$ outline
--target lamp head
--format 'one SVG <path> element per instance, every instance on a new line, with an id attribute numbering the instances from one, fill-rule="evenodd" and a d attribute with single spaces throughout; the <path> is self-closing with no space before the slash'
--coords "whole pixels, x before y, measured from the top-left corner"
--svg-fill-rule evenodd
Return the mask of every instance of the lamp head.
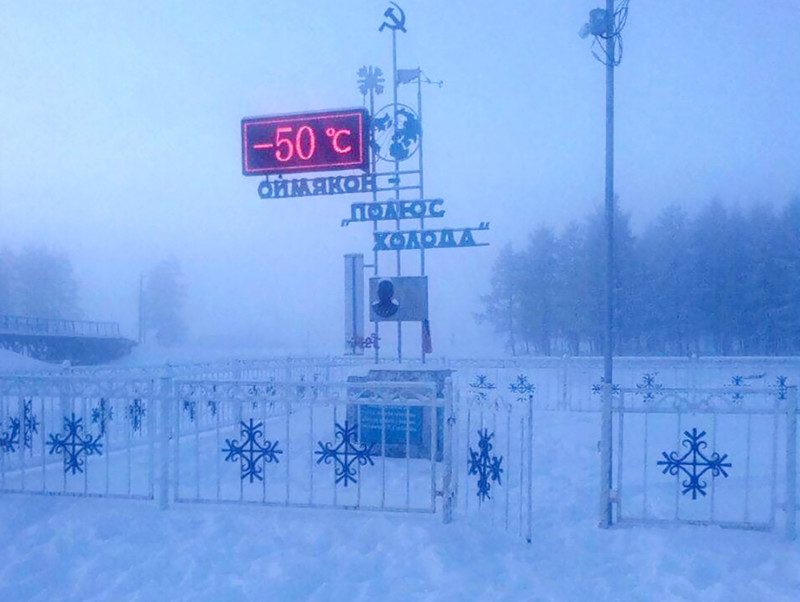
<path id="1" fill-rule="evenodd" d="M 606 10 L 601 8 L 590 10 L 589 17 L 589 21 L 582 26 L 578 33 L 579 37 L 583 39 L 587 38 L 589 35 L 598 36 L 604 36 L 607 32 Z"/>

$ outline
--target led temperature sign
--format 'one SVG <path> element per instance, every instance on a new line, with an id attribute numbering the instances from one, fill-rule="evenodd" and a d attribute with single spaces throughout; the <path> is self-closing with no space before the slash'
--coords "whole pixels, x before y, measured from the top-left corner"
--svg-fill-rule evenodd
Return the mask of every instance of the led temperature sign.
<path id="1" fill-rule="evenodd" d="M 353 169 L 367 170 L 369 164 L 368 141 L 368 114 L 366 109 L 356 109 L 249 118 L 242 119 L 243 175 L 257 175 Z"/>

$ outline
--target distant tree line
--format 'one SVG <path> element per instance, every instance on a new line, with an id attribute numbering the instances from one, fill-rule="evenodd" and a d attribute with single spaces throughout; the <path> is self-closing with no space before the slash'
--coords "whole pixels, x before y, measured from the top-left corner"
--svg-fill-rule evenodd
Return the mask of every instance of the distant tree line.
<path id="1" fill-rule="evenodd" d="M 79 319 L 81 315 L 78 302 L 78 287 L 69 258 L 66 254 L 49 250 L 45 247 L 38 246 L 28 248 L 16 253 L 7 249 L 0 250 L 0 314 L 56 319 Z"/>
<path id="2" fill-rule="evenodd" d="M 619 211 L 615 217 L 615 270 L 614 343 L 616 355 L 669 355 L 710 354 L 769 355 L 800 353 L 800 197 L 779 210 L 761 205 L 745 210 L 725 208 L 720 202 L 711 202 L 692 217 L 676 206 L 667 207 L 638 237 L 631 232 L 629 215 Z M 493 267 L 490 293 L 482 298 L 483 310 L 477 319 L 489 321 L 505 338 L 511 353 L 560 354 L 602 354 L 604 338 L 605 294 L 605 222 L 601 209 L 579 222 L 573 222 L 559 234 L 544 226 L 531 234 L 525 248 L 518 251 L 507 245 L 500 253 Z"/>
<path id="3" fill-rule="evenodd" d="M 176 259 L 159 261 L 144 278 L 140 301 L 140 323 L 142 343 L 148 338 L 148 333 L 154 332 L 156 341 L 163 346 L 172 346 L 185 342 L 187 335 L 187 327 L 184 316 L 186 292 L 180 265 Z"/>

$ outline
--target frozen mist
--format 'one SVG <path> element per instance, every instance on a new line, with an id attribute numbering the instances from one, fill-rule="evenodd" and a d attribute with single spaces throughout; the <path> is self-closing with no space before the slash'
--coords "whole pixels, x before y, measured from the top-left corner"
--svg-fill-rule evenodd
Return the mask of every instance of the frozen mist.
<path id="1" fill-rule="evenodd" d="M 543 290 L 555 281 L 563 308 L 596 310 L 597 290 L 571 294 L 558 278 L 574 257 L 599 259 L 594 251 L 561 258 L 552 283 L 548 272 L 553 247 L 539 243 L 555 231 L 562 250 L 603 201 L 604 71 L 576 33 L 598 1 L 502 4 L 372 0 L 211 2 L 187 6 L 144 0 L 135 3 L 7 3 L 0 12 L 0 314 L 41 313 L 54 317 L 117 322 L 133 340 L 143 316 L 170 326 L 152 330 L 129 356 L 96 370 L 148 376 L 141 380 L 152 395 L 164 370 L 266 358 L 342 358 L 342 256 L 363 251 L 370 260 L 370 226 L 340 226 L 351 205 L 368 197 L 258 198 L 258 179 L 242 177 L 241 118 L 298 111 L 359 108 L 369 103 L 357 84 L 363 66 L 391 71 L 390 35 L 377 31 L 387 9 L 400 4 L 408 17 L 408 31 L 398 35 L 400 68 L 427 78 L 421 86 L 425 116 L 425 195 L 446 201 L 447 221 L 453 227 L 486 224 L 489 249 L 433 250 L 424 257 L 430 278 L 431 361 L 501 357 L 510 350 L 503 332 L 474 317 L 484 310 L 502 248 L 533 249 L 525 261 L 528 290 Z M 470 498 L 470 511 L 443 525 L 437 497 L 436 514 L 183 502 L 164 510 L 154 501 L 7 492 L 40 472 L 54 484 L 68 478 L 72 493 L 81 493 L 83 473 L 65 477 L 58 446 L 46 440 L 61 428 L 65 382 L 79 380 L 82 370 L 43 363 L 0 349 L 0 597 L 8 600 L 794 600 L 800 598 L 800 545 L 772 533 L 695 525 L 598 529 L 600 415 L 591 388 L 598 385 L 599 370 L 558 367 L 529 374 L 537 389 L 532 434 L 505 414 L 474 413 L 469 427 L 458 421 L 459 433 L 518 431 L 531 444 L 531 464 L 513 463 L 525 448 L 496 447 L 490 457 L 503 457 L 503 483 L 491 482 L 493 502 L 478 507 L 465 452 L 452 459 L 460 475 L 459 503 Z M 800 116 L 791 105 L 800 96 L 800 7 L 787 0 L 764 0 L 757 8 L 739 3 L 631 2 L 623 65 L 616 71 L 616 191 L 631 245 L 639 244 L 644 268 L 625 273 L 625 327 L 636 321 L 658 324 L 659 335 L 649 338 L 632 328 L 625 353 L 673 353 L 695 363 L 693 353 L 784 353 L 797 333 Z M 746 512 L 783 510 L 764 500 L 773 448 L 764 433 L 784 432 L 785 412 L 764 415 L 732 428 L 740 440 L 712 439 L 718 416 L 706 415 L 698 424 L 733 466 L 730 477 L 713 480 L 718 492 L 741 489 L 742 479 L 754 480 Z M 304 493 L 307 481 L 333 466 L 298 467 L 345 414 L 278 413 L 267 427 L 284 452 L 266 482 Z M 122 426 L 134 396 L 108 398 L 116 447 L 85 458 L 93 477 L 146 494 L 161 457 Z M 201 434 L 186 418 L 195 405 L 177 406 L 189 461 L 205 453 L 217 470 L 231 468 L 221 453 L 239 435 L 238 420 Z M 785 357 L 769 368 L 743 360 L 735 372 L 718 367 L 708 387 L 775 387 L 776 377 L 798 383 L 796 360 Z M 532 542 L 503 524 L 502 492 L 518 495 L 531 468 Z M 654 430 L 644 417 L 626 418 L 626 434 L 646 433 L 659 452 L 681 449 L 681 431 L 694 425 L 678 421 Z M 26 397 L 17 388 L 34 372 L 63 388 L 37 397 L 36 446 L 26 447 Z M 703 318 L 691 324 L 713 324 L 723 341 L 670 339 L 696 308 L 685 283 L 702 292 Z M 643 364 L 618 371 L 620 382 L 634 391 L 643 373 L 685 385 L 691 370 Z M 701 247 L 665 232 L 663 216 L 685 215 L 686 223 L 726 227 L 713 241 L 697 227 Z M 197 463 L 181 475 L 191 498 L 196 479 L 212 499 L 215 486 L 236 498 L 236 470 L 215 482 Z M 573 355 L 565 336 L 517 342 L 519 349 L 551 355 L 554 366 Z M 95 436 L 99 399 L 75 397 L 71 407 Z M 648 510 L 639 461 L 624 466 L 634 485 L 624 491 Z M 443 489 L 441 462 L 432 480 L 428 465 L 414 465 L 415 483 Z M 575 355 L 595 353 L 599 338 L 588 326 Z M 599 264 L 573 272 L 576 287 L 602 276 Z M 463 368 L 456 375 L 465 408 L 468 382 L 477 375 Z M 288 447 L 285 434 L 300 431 L 309 448 Z M 725 280 L 717 289 L 710 258 L 725 264 Z M 565 380 L 578 392 L 567 404 L 559 389 Z M 751 327 L 745 342 L 724 328 Z M 406 331 L 416 358 L 419 331 Z M 390 473 L 389 494 L 405 493 Z M 390 81 L 375 109 L 391 101 Z M 384 329 L 387 357 L 396 340 Z M 142 416 L 145 431 L 162 418 Z M 394 458 L 389 467 L 403 469 L 410 461 Z M 317 381 L 290 382 L 299 392 Z M 403 269 L 416 270 L 416 259 L 403 260 Z M 654 479 L 664 477 L 648 455 Z"/>

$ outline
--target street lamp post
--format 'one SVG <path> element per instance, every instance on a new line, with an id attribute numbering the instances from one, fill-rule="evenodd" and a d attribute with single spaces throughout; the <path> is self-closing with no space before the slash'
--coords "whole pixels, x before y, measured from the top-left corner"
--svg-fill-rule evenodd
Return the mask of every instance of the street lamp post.
<path id="1" fill-rule="evenodd" d="M 606 66 L 606 127 L 605 150 L 605 198 L 606 238 L 606 297 L 604 359 L 604 373 L 602 385 L 602 417 L 600 447 L 601 459 L 599 525 L 605 528 L 611 526 L 613 518 L 611 500 L 612 478 L 612 426 L 611 413 L 613 397 L 613 338 L 614 282 L 614 77 L 614 70 L 621 58 L 621 33 L 627 18 L 628 0 L 621 0 L 615 10 L 614 0 L 606 0 L 606 8 L 590 10 L 589 21 L 579 30 L 580 37 L 594 36 L 593 55 Z M 599 46 L 600 52 L 594 50 L 594 46 Z M 618 42 L 620 53 L 616 53 Z"/>

